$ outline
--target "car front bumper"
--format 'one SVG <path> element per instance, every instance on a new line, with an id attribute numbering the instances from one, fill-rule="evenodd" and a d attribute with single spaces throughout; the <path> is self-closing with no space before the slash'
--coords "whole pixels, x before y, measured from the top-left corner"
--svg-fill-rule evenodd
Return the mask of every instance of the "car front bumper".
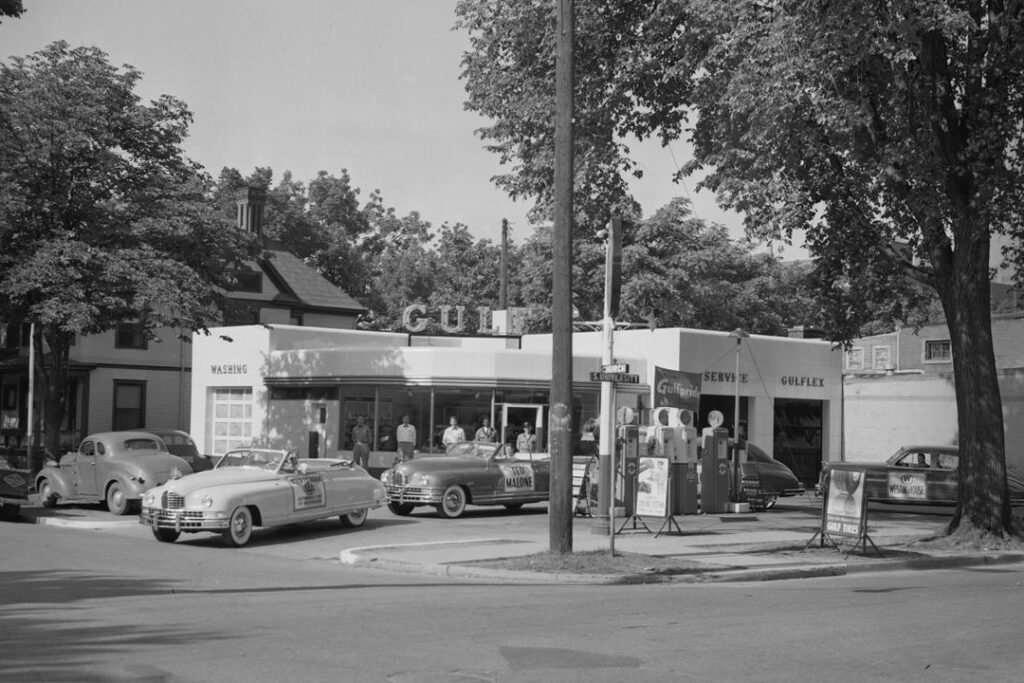
<path id="1" fill-rule="evenodd" d="M 219 531 L 229 527 L 229 515 L 225 512 L 185 510 L 172 510 L 142 507 L 139 517 L 139 521 L 142 525 L 157 529 L 172 529 L 179 532 L 210 531 Z"/>
<path id="2" fill-rule="evenodd" d="M 399 504 L 405 504 L 409 503 L 418 504 L 441 504 L 443 495 L 443 489 L 432 487 L 387 485 L 386 490 L 390 503 Z"/>

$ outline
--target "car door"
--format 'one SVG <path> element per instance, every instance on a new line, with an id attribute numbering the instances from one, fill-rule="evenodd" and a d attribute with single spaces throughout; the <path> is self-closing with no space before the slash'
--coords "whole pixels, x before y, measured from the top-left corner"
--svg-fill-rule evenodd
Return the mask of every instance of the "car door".
<path id="1" fill-rule="evenodd" d="M 75 497 L 96 497 L 98 493 L 98 467 L 97 458 L 101 457 L 99 451 L 104 449 L 101 443 L 87 438 L 80 445 L 73 462 L 72 484 Z"/>
<path id="2" fill-rule="evenodd" d="M 320 482 L 326 496 L 326 506 L 331 510 L 352 510 L 373 504 L 373 482 L 360 470 L 347 463 L 333 466 L 322 470 L 316 470 L 309 472 L 307 476 L 315 482 Z"/>

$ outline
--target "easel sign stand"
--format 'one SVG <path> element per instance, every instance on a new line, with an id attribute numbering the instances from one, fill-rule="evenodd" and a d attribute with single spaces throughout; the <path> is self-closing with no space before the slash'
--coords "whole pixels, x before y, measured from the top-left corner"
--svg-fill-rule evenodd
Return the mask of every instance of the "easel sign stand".
<path id="1" fill-rule="evenodd" d="M 828 474 L 825 499 L 819 528 L 805 546 L 803 550 L 807 550 L 815 540 L 819 539 L 819 548 L 827 545 L 841 552 L 841 548 L 835 537 L 855 538 L 856 542 L 843 556 L 847 556 L 861 545 L 866 554 L 868 542 L 878 555 L 882 554 L 867 532 L 867 502 L 864 498 L 864 480 L 866 473 L 862 471 L 838 469 L 831 469 Z"/>
<path id="2" fill-rule="evenodd" d="M 634 499 L 635 505 L 633 513 L 619 529 L 620 533 L 629 522 L 633 521 L 633 528 L 637 529 L 637 523 L 650 533 L 652 532 L 642 517 L 663 517 L 663 523 L 656 533 L 655 538 L 661 535 L 667 527 L 671 530 L 672 525 L 682 535 L 682 530 L 673 515 L 673 483 L 669 457 L 640 457 L 640 475 L 636 478 Z"/>

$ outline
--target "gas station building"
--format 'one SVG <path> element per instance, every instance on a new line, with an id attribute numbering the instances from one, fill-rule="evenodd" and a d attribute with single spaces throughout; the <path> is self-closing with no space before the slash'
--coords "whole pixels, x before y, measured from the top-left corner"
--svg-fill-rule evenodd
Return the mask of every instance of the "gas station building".
<path id="1" fill-rule="evenodd" d="M 441 434 L 453 416 L 471 439 L 485 417 L 497 429 L 500 440 L 514 442 L 525 421 L 534 425 L 540 450 L 546 450 L 546 421 L 552 369 L 552 338 L 551 334 L 436 336 L 277 324 L 260 324 L 217 329 L 193 336 L 191 411 L 192 434 L 200 451 L 214 455 L 254 442 L 296 450 L 306 457 L 352 457 L 351 430 L 360 416 L 372 429 L 370 472 L 390 467 L 396 456 L 395 428 L 406 414 L 417 431 L 417 451 L 441 451 Z M 740 337 L 730 333 L 675 328 L 616 331 L 613 339 L 614 363 L 629 365 L 629 382 L 615 384 L 615 407 L 632 407 L 642 424 L 650 424 L 655 367 L 700 376 L 700 407 L 696 429 L 706 428 L 709 412 L 718 411 L 725 416 L 723 426 L 733 431 L 738 394 L 740 434 L 789 466 L 807 486 L 816 482 L 823 459 L 839 459 L 842 446 L 842 353 L 821 340 L 753 335 Z M 577 332 L 573 334 L 574 452 L 583 452 L 581 426 L 590 418 L 599 418 L 601 383 L 590 376 L 601 369 L 605 343 L 601 332 Z"/>

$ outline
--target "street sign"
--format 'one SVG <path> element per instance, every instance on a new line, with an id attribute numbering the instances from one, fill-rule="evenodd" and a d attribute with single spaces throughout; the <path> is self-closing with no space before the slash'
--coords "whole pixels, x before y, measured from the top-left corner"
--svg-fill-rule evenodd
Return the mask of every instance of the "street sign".
<path id="1" fill-rule="evenodd" d="M 626 363 L 615 363 L 613 364 L 602 364 L 602 372 L 609 373 L 629 373 L 629 365 Z"/>
<path id="2" fill-rule="evenodd" d="M 626 384 L 639 384 L 639 375 L 614 372 L 590 372 L 590 381 L 610 382 Z"/>

